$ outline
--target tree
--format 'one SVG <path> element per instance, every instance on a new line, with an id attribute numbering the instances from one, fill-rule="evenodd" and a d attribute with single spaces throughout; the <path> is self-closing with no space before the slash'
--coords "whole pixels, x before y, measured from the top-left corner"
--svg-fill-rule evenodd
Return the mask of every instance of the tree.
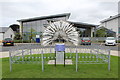
<path id="1" fill-rule="evenodd" d="M 36 36 L 35 32 L 36 32 L 32 27 L 30 30 L 29 37 L 30 41 L 34 39 L 32 38 Z"/>
<path id="2" fill-rule="evenodd" d="M 100 28 L 102 29 L 98 29 L 96 32 L 96 37 L 106 37 L 106 35 L 107 33 L 105 28 Z"/>
<path id="3" fill-rule="evenodd" d="M 21 40 L 22 38 L 22 36 L 18 33 L 16 33 L 14 37 L 14 40 Z"/>
<path id="4" fill-rule="evenodd" d="M 116 33 L 113 31 L 104 27 L 101 27 L 97 29 L 96 33 L 96 37 L 114 37 Z"/>

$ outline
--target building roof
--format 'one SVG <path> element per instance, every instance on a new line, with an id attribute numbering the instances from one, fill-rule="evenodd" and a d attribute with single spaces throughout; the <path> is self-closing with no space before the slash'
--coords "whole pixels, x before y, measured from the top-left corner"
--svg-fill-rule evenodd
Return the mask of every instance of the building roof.
<path id="1" fill-rule="evenodd" d="M 19 32 L 19 25 L 17 24 L 13 24 L 9 26 L 13 31 L 18 32 Z"/>
<path id="2" fill-rule="evenodd" d="M 108 18 L 101 21 L 100 22 L 102 23 L 115 19 L 119 17 L 120 17 L 120 14 L 118 14 L 114 16 L 111 16 Z"/>
<path id="3" fill-rule="evenodd" d="M 0 27 L 0 33 L 3 33 L 7 31 L 9 27 Z"/>
<path id="4" fill-rule="evenodd" d="M 62 13 L 64 14 L 59 14 L 47 16 L 37 17 L 25 19 L 17 20 L 19 22 L 23 22 L 30 21 L 39 20 L 52 18 L 61 17 L 68 16 L 69 19 L 70 13 Z"/>
<path id="5" fill-rule="evenodd" d="M 87 27 L 97 27 L 98 25 L 91 24 L 79 22 L 68 21 L 68 22 L 73 24 L 76 25 L 81 25 L 82 28 L 82 26 Z"/>

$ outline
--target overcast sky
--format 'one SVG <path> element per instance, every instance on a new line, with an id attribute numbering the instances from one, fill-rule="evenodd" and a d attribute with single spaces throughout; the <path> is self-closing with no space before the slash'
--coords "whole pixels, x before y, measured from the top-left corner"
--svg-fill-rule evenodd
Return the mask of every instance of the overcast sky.
<path id="1" fill-rule="evenodd" d="M 56 14 L 67 13 L 71 13 L 69 20 L 70 21 L 82 22 L 92 24 L 96 24 L 98 25 L 100 21 L 109 17 L 109 16 L 113 16 L 117 14 L 118 12 L 118 1 L 120 0 L 0 0 L 0 27 L 10 27 L 8 26 L 15 23 L 19 23 L 15 20 L 30 18 L 43 16 L 47 16 Z"/>

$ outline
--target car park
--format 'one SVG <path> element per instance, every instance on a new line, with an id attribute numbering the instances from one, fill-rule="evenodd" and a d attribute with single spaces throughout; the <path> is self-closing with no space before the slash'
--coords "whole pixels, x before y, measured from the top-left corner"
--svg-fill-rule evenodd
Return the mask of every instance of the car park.
<path id="1" fill-rule="evenodd" d="M 85 38 L 85 37 L 81 39 L 81 45 L 91 45 L 91 42 L 90 38 Z"/>
<path id="2" fill-rule="evenodd" d="M 115 47 L 116 43 L 116 39 L 113 37 L 107 37 L 105 41 L 105 45 L 107 46 L 108 45 L 114 45 Z"/>
<path id="3" fill-rule="evenodd" d="M 14 46 L 14 43 L 12 39 L 10 38 L 5 38 L 2 43 L 3 43 L 3 46 L 10 46 L 8 45 Z"/>

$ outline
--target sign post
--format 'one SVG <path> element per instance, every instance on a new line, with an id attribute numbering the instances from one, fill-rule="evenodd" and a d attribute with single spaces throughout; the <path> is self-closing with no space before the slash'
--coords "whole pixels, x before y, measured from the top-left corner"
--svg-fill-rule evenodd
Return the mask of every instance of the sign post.
<path id="1" fill-rule="evenodd" d="M 62 44 L 56 44 L 55 47 L 55 67 L 56 65 L 57 64 L 64 64 L 65 67 L 65 47 L 64 43 L 60 43 Z"/>
<path id="2" fill-rule="evenodd" d="M 36 35 L 36 43 L 40 43 L 40 36 L 38 35 Z"/>

